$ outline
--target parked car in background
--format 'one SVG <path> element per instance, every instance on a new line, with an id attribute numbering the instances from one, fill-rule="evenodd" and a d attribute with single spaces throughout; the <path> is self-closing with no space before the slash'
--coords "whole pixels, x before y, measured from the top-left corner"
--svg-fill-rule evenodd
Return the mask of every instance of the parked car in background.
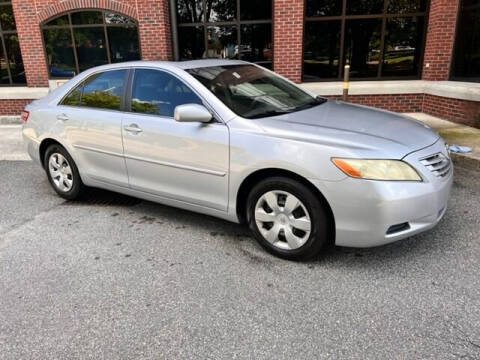
<path id="1" fill-rule="evenodd" d="M 106 65 L 85 71 L 45 97 L 28 105 L 23 113 L 24 125 L 23 134 L 30 156 L 44 167 L 49 181 L 57 193 L 66 199 L 76 199 L 89 187 L 98 187 L 222 218 L 230 221 L 247 223 L 260 244 L 275 255 L 289 259 L 303 259 L 317 255 L 329 242 L 344 246 L 367 247 L 389 243 L 434 227 L 445 213 L 453 177 L 453 169 L 443 140 L 433 131 L 421 123 L 394 113 L 317 97 L 274 73 L 259 66 L 241 61 L 199 60 L 186 62 L 135 62 Z"/>

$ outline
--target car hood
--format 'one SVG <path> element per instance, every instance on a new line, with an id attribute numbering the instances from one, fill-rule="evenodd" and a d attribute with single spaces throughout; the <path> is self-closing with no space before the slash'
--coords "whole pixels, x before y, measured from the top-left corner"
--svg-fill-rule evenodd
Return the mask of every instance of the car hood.
<path id="1" fill-rule="evenodd" d="M 357 155 L 382 158 L 401 158 L 410 153 L 428 146 L 438 141 L 439 135 L 426 125 L 420 122 L 392 112 L 338 101 L 329 100 L 324 104 L 305 110 L 273 117 L 259 119 L 259 124 L 268 135 L 319 143 L 328 146 L 340 147 L 352 152 L 352 155 Z"/>

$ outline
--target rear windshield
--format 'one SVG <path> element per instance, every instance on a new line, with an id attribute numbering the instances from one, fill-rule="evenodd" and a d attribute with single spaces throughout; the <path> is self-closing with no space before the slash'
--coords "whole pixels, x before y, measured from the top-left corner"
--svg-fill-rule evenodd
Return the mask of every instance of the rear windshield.
<path id="1" fill-rule="evenodd" d="M 252 119 L 273 116 L 298 111 L 322 104 L 327 100 L 314 97 L 278 76 L 259 67 L 252 65 L 226 65 L 218 66 L 189 69 L 185 70 L 198 80 L 236 114 L 242 117 Z"/>

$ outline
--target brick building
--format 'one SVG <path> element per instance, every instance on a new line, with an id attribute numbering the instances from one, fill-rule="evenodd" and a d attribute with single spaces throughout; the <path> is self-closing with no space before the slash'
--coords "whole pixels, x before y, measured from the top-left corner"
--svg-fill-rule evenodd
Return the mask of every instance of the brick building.
<path id="1" fill-rule="evenodd" d="M 351 101 L 401 112 L 424 112 L 455 121 L 480 125 L 480 0 L 13 0 L 0 2 L 0 79 L 0 115 L 15 115 L 20 113 L 26 103 L 42 96 L 75 74 L 90 67 L 107 63 L 141 59 L 181 60 L 206 57 L 239 58 L 261 64 L 322 95 L 334 98 L 341 95 L 344 64 L 351 66 Z"/>

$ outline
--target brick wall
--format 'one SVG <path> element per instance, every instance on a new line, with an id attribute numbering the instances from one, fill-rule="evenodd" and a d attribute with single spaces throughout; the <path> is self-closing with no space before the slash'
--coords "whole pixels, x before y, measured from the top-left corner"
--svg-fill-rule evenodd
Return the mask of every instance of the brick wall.
<path id="1" fill-rule="evenodd" d="M 426 94 L 424 99 L 423 108 L 423 112 L 442 118 L 472 126 L 480 128 L 480 102 L 478 102 L 435 96 Z"/>
<path id="2" fill-rule="evenodd" d="M 403 94 L 399 95 L 349 95 L 349 102 L 375 107 L 396 112 L 421 112 L 422 110 L 424 95 L 422 94 Z M 327 96 L 328 98 L 341 99 L 341 96 Z"/>
<path id="3" fill-rule="evenodd" d="M 424 55 L 423 74 L 423 79 L 428 80 L 448 80 L 449 76 L 450 67 L 454 44 L 455 30 L 459 0 L 431 0 L 426 42 Z"/>
<path id="4" fill-rule="evenodd" d="M 8 100 L 0 100 L 0 114 L 1 116 L 5 116 L 20 115 L 25 106 L 33 100 L 29 99 L 10 99 Z"/>
<path id="5" fill-rule="evenodd" d="M 130 16 L 139 22 L 139 30 L 142 58 L 150 60 L 162 60 L 171 59 L 172 53 L 168 1 L 164 0 L 153 1 L 149 0 L 38 0 L 32 1 L 14 0 L 12 1 L 19 39 L 28 85 L 32 87 L 48 86 L 48 75 L 46 58 L 43 46 L 40 24 L 46 20 L 65 11 L 83 9 L 107 9 Z"/>
<path id="6" fill-rule="evenodd" d="M 303 28 L 304 0 L 274 0 L 274 13 L 273 17 L 274 25 L 274 71 L 284 76 L 297 83 L 300 83 L 302 78 L 302 54 Z"/>

